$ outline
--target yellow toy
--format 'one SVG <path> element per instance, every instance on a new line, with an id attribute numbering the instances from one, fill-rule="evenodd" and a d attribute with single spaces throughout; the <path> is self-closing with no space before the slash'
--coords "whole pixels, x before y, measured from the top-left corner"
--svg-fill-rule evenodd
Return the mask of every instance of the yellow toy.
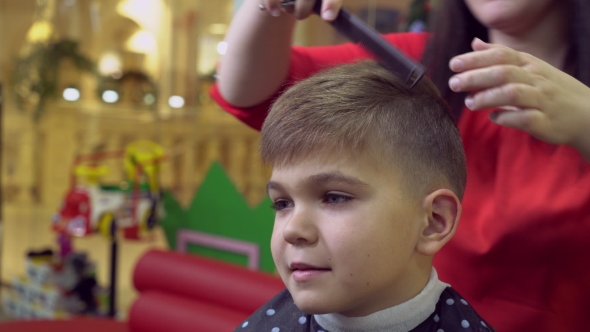
<path id="1" fill-rule="evenodd" d="M 138 141 L 131 144 L 123 151 L 107 153 L 100 153 L 78 157 L 74 166 L 72 185 L 59 212 L 54 216 L 53 227 L 55 231 L 71 236 L 81 237 L 97 232 L 108 237 L 112 235 L 115 228 L 123 230 L 125 239 L 140 239 L 141 235 L 152 229 L 163 214 L 160 189 L 158 178 L 161 163 L 164 157 L 164 150 L 157 144 L 150 141 Z M 101 160 L 114 157 L 123 158 L 125 172 L 127 176 L 127 188 L 101 186 L 99 182 L 100 178 L 108 173 L 108 167 L 98 164 Z"/>

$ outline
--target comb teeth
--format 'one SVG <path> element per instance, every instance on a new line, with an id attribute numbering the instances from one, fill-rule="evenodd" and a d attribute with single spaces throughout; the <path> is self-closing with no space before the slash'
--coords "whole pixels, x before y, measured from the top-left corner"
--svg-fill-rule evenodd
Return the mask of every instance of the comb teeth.
<path id="1" fill-rule="evenodd" d="M 374 55 L 382 66 L 397 76 L 411 89 L 419 82 L 424 75 L 425 69 L 422 65 L 410 59 L 389 43 L 373 29 L 357 17 L 344 8 L 341 8 L 339 15 L 331 24 L 340 33 L 353 42 L 358 43 Z M 320 16 L 322 1 L 317 0 L 314 6 L 314 11 Z"/>

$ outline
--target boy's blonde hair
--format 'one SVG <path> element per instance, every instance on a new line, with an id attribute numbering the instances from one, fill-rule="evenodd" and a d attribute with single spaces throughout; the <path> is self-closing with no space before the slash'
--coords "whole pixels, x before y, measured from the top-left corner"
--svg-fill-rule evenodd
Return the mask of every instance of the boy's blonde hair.
<path id="1" fill-rule="evenodd" d="M 465 157 L 460 137 L 450 112 L 438 91 L 429 79 L 424 78 L 410 91 L 398 78 L 373 61 L 364 61 L 330 69 L 297 83 L 275 101 L 263 125 L 261 133 L 261 155 L 264 162 L 273 166 L 281 166 L 292 163 L 298 159 L 317 155 L 339 153 L 343 156 L 363 156 L 367 153 L 390 163 L 401 172 L 409 190 L 417 194 L 422 195 L 439 186 L 449 186 L 460 199 L 463 195 L 466 181 L 466 170 Z"/>

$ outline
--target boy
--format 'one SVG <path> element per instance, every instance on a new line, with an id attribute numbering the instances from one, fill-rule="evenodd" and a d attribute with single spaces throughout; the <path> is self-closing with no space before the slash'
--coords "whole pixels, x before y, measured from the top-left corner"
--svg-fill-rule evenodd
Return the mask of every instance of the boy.
<path id="1" fill-rule="evenodd" d="M 278 271 L 287 288 L 246 320 L 236 331 L 330 331 L 494 331 L 457 292 L 439 280 L 432 266 L 433 256 L 455 233 L 461 212 L 460 204 L 466 181 L 465 157 L 459 135 L 448 110 L 432 83 L 425 78 L 410 91 L 394 76 L 373 62 L 363 62 L 331 69 L 294 85 L 275 102 L 263 126 L 261 134 L 261 157 L 274 168 L 267 188 L 276 213 L 271 243 L 271 251 Z"/>

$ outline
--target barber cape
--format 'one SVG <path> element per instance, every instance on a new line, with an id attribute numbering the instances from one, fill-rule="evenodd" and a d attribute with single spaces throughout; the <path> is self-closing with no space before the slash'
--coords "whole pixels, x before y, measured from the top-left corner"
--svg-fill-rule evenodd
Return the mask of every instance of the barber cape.
<path id="1" fill-rule="evenodd" d="M 297 308 L 291 295 L 288 290 L 284 290 L 277 295 L 236 328 L 234 332 L 362 332 L 448 332 L 459 331 L 464 332 L 471 331 L 484 332 L 495 331 L 488 323 L 481 318 L 465 299 L 447 284 L 441 282 L 433 269 L 428 283 L 422 292 L 411 300 L 364 317 L 347 317 L 337 314 L 313 315 L 306 314 Z"/>

